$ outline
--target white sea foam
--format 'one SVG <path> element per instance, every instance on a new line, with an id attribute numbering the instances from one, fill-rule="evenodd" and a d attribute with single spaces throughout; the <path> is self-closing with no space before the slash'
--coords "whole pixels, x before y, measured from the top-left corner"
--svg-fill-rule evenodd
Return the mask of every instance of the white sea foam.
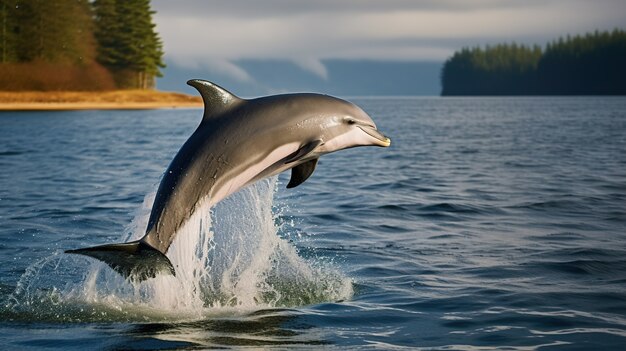
<path id="1" fill-rule="evenodd" d="M 61 255 L 36 263 L 20 281 L 21 290 L 12 295 L 15 306 L 36 305 L 53 301 L 62 317 L 70 310 L 75 319 L 87 316 L 102 319 L 138 319 L 149 320 L 202 318 L 211 315 L 249 312 L 260 308 L 292 307 L 327 301 L 335 301 L 350 298 L 352 294 L 352 282 L 329 265 L 318 265 L 299 256 L 294 246 L 279 235 L 279 227 L 272 209 L 276 178 L 259 182 L 240 191 L 211 208 L 206 204 L 200 205 L 193 216 L 179 231 L 167 254 L 176 270 L 176 276 L 163 275 L 140 283 L 126 281 L 103 263 L 77 256 Z M 148 195 L 122 241 L 138 239 L 143 235 L 154 195 Z M 78 283 L 64 282 L 58 268 L 60 264 L 88 264 L 84 278 Z M 49 287 L 50 279 L 39 280 L 43 272 L 45 276 L 56 273 L 58 280 Z M 54 296 L 49 298 L 50 290 Z"/>

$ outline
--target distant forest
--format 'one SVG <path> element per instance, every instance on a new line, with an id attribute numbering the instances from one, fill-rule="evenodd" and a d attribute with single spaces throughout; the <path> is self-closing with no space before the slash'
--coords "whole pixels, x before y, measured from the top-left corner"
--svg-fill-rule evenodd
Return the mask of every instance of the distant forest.
<path id="1" fill-rule="evenodd" d="M 539 46 L 529 46 L 514 44 L 502 44 L 480 48 L 465 48 L 456 53 L 445 62 L 441 73 L 442 95 L 446 96 L 453 95 L 626 95 L 626 32 L 616 29 L 611 32 L 595 32 L 580 36 L 560 38 L 547 44 L 544 50 Z"/>
<path id="2" fill-rule="evenodd" d="M 162 43 L 155 31 L 149 0 L 53 0 L 0 0 L 0 90 L 97 90 L 120 89 L 147 89 L 155 87 L 155 76 L 161 76 L 160 68 L 164 68 Z"/>

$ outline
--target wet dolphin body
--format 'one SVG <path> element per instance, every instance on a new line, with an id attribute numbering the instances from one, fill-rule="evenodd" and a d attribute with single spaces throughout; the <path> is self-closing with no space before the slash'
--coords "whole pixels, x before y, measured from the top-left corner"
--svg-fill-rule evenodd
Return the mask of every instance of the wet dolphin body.
<path id="1" fill-rule="evenodd" d="M 350 147 L 373 145 L 386 147 L 390 145 L 390 139 L 378 132 L 372 119 L 359 107 L 349 102 L 334 97 L 317 94 L 290 94 L 270 96 L 247 100 L 239 98 L 219 86 L 205 80 L 191 80 L 187 83 L 196 88 L 202 96 L 205 107 L 203 119 L 199 126 L 181 148 L 164 174 L 155 198 L 145 235 L 139 240 L 127 243 L 104 245 L 65 252 L 90 256 L 103 261 L 126 278 L 144 280 L 162 273 L 175 275 L 174 267 L 165 255 L 182 225 L 191 217 L 198 205 L 205 199 L 212 205 L 245 186 L 263 178 L 275 175 L 288 169 L 292 169 L 291 177 L 287 187 L 292 188 L 302 183 L 312 174 L 321 155 Z"/>

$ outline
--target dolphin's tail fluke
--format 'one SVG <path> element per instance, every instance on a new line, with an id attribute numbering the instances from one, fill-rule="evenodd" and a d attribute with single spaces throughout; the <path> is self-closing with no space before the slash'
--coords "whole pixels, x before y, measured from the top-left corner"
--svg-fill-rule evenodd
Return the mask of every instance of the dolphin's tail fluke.
<path id="1" fill-rule="evenodd" d="M 113 269 L 125 278 L 137 281 L 141 281 L 155 277 L 159 274 L 168 274 L 175 275 L 175 270 L 169 259 L 162 253 L 148 244 L 141 241 L 134 241 L 126 243 L 103 245 L 87 248 L 64 251 L 68 253 L 86 255 L 97 259 L 106 263 Z"/>

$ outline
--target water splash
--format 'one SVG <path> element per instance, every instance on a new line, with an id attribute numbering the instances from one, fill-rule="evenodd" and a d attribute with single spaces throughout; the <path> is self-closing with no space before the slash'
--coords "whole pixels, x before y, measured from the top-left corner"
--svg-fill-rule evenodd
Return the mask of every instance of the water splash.
<path id="1" fill-rule="evenodd" d="M 40 319 L 74 321 L 99 320 L 148 321 L 169 320 L 192 320 L 214 315 L 247 313 L 260 309 L 282 307 L 293 307 L 322 302 L 349 299 L 352 295 L 352 282 L 331 266 L 306 260 L 297 255 L 296 248 L 278 234 L 290 230 L 281 226 L 272 210 L 276 178 L 257 182 L 210 208 L 207 204 L 202 205 L 181 229 L 167 254 L 176 269 L 177 276 L 161 276 L 141 282 L 130 283 L 102 263 L 78 256 L 58 253 L 30 266 L 5 304 L 2 312 L 12 319 L 34 314 Z M 123 240 L 133 240 L 143 236 L 154 194 L 149 194 L 146 198 Z M 88 261 L 89 267 L 81 280 L 76 281 L 76 274 Z"/>

